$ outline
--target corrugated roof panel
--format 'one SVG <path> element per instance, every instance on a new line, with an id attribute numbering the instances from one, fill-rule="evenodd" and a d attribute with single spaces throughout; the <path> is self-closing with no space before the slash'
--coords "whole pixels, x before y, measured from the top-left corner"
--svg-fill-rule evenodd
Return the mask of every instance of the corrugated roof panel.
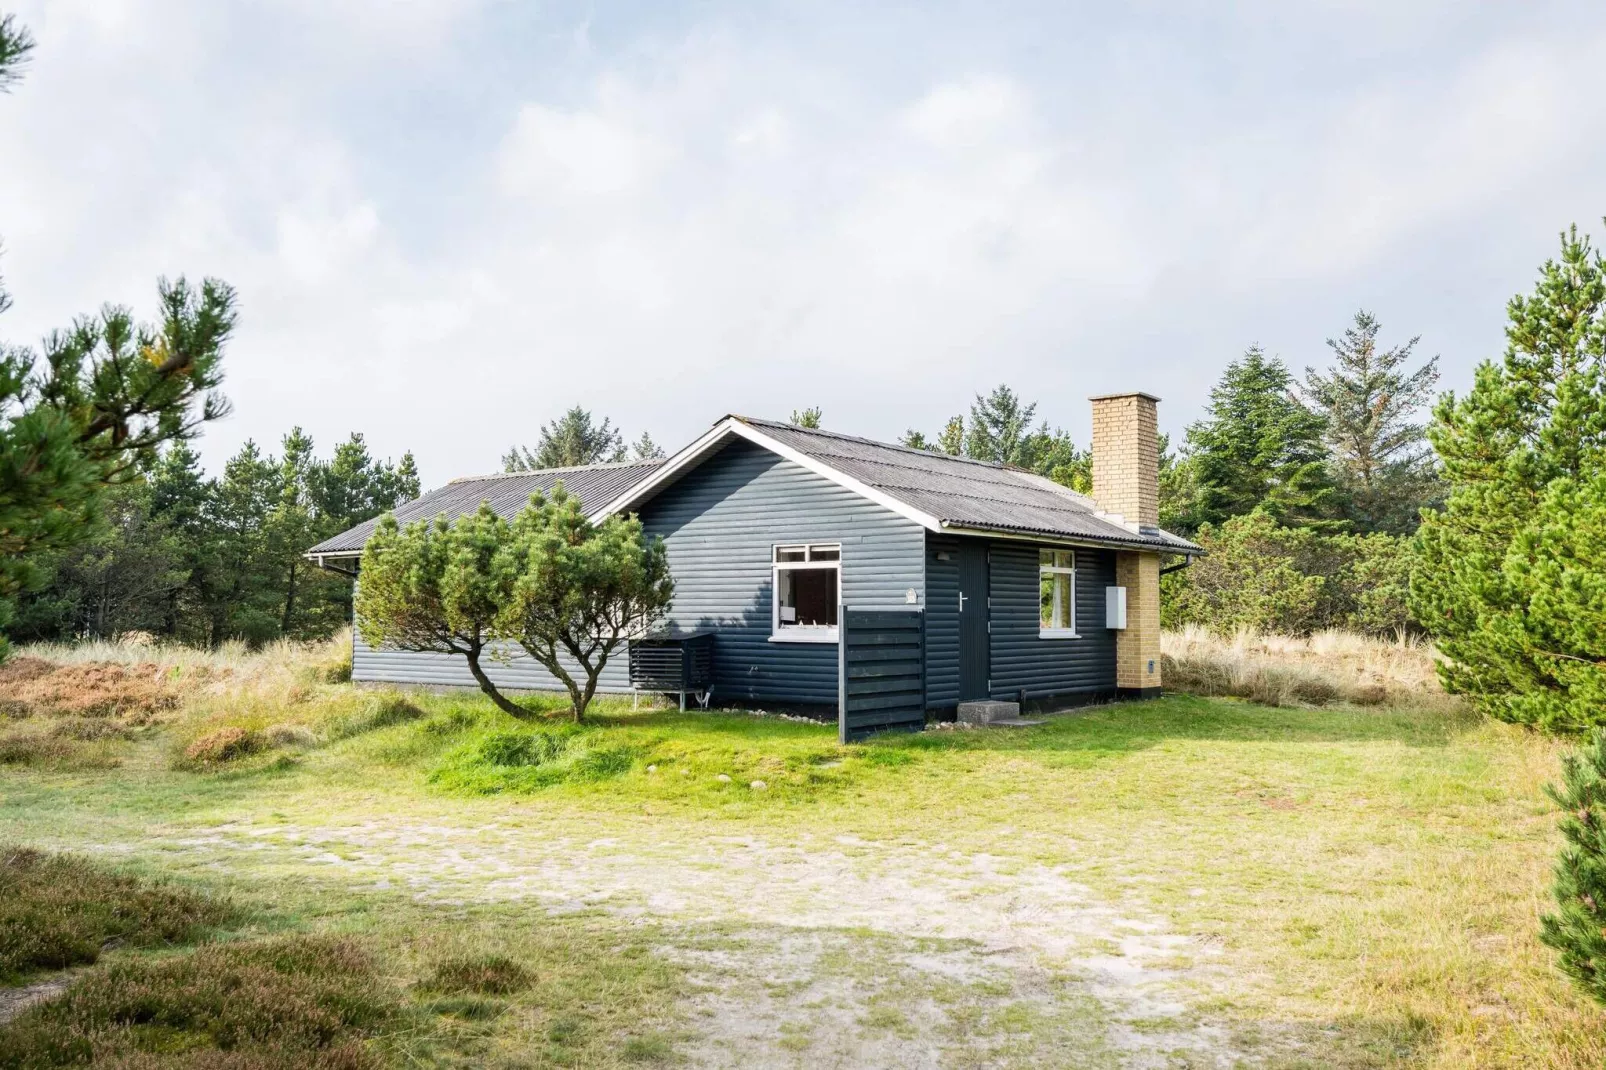
<path id="1" fill-rule="evenodd" d="M 453 519 L 475 511 L 482 501 L 488 501 L 497 514 L 510 520 L 521 510 L 535 491 L 550 492 L 560 480 L 568 492 L 579 497 L 587 513 L 607 503 L 639 482 L 661 462 L 655 461 L 609 464 L 457 479 L 393 510 L 399 525 L 444 514 Z M 378 523 L 377 516 L 309 549 L 308 554 L 339 554 L 360 551 Z"/>
<path id="2" fill-rule="evenodd" d="M 739 418 L 772 438 L 948 525 L 1024 533 L 1197 553 L 1199 546 L 1159 529 L 1139 533 L 1098 515 L 1091 499 L 1035 474 L 1008 466 L 904 447 L 778 422 Z"/>

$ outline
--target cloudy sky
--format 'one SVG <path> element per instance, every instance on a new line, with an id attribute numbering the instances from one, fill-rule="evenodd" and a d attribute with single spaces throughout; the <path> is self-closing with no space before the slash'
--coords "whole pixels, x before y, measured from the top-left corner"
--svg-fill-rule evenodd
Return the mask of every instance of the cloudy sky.
<path id="1" fill-rule="evenodd" d="M 24 343 L 109 299 L 150 312 L 158 275 L 218 275 L 239 288 L 243 321 L 227 362 L 234 416 L 207 431 L 202 454 L 214 468 L 247 437 L 268 445 L 299 423 L 325 446 L 359 429 L 381 457 L 415 450 L 427 484 L 497 467 L 500 452 L 576 401 L 674 448 L 726 411 L 775 417 L 818 404 L 829 427 L 879 438 L 930 428 L 1001 380 L 1041 402 L 1041 415 L 1086 439 L 1088 394 L 1131 387 L 1162 395 L 1162 424 L 1175 432 L 1197 417 L 1221 368 L 1255 341 L 1302 369 L 1360 306 L 1377 313 L 1390 340 L 1419 333 L 1455 387 L 1502 346 L 1503 311 L 1572 221 L 1600 235 L 1606 200 L 1606 3 L 1379 0 L 997 4 L 587 4 L 406 0 L 6 0 L 40 43 L 25 82 L 0 101 L 0 264 L 17 306 L 0 321 L 0 339 Z"/>

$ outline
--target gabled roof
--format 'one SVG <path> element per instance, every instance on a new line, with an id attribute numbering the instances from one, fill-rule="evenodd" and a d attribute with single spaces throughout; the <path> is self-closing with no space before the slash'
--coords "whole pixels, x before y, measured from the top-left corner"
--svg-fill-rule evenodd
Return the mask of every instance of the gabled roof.
<path id="1" fill-rule="evenodd" d="M 399 525 L 444 514 L 452 520 L 476 511 L 481 501 L 488 501 L 499 516 L 511 520 L 525 505 L 534 491 L 550 492 L 559 480 L 570 494 L 580 497 L 581 506 L 588 514 L 636 484 L 663 462 L 656 460 L 636 462 L 591 465 L 457 479 L 393 510 Z M 341 557 L 359 554 L 378 522 L 377 516 L 329 539 L 306 551 L 307 557 Z"/>
<path id="2" fill-rule="evenodd" d="M 1195 543 L 1156 528 L 1141 529 L 1098 511 L 1090 498 L 1030 472 L 998 463 L 984 462 L 782 423 L 731 415 L 631 487 L 590 513 L 594 517 L 634 509 L 737 437 L 754 442 L 932 530 L 943 532 L 1041 538 L 1071 544 L 1119 546 L 1191 554 L 1203 552 Z"/>

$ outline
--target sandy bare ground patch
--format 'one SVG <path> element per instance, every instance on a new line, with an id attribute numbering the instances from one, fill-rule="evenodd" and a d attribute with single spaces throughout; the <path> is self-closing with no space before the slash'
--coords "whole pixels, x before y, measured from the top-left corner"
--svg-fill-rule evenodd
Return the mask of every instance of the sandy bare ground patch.
<path id="1" fill-rule="evenodd" d="M 939 1066 L 960 1065 L 1231 1066 L 1254 1060 L 1219 1023 L 1207 1022 L 1191 1007 L 1224 981 L 1208 950 L 1169 930 L 1164 919 L 1133 903 L 1106 903 L 1063 868 L 929 842 L 876 843 L 851 836 L 803 835 L 794 840 L 715 834 L 615 819 L 588 836 L 537 817 L 477 824 L 395 817 L 338 824 L 237 823 L 167 833 L 161 846 L 206 866 L 307 874 L 436 902 L 531 901 L 552 912 L 600 909 L 623 918 L 668 923 L 676 935 L 663 952 L 687 966 L 700 990 L 692 1015 L 691 1061 L 706 1066 Z"/>
<path id="2" fill-rule="evenodd" d="M 64 992 L 81 972 L 75 970 L 34 981 L 25 985 L 14 987 L 0 987 L 0 1026 L 5 1025 L 31 1006 L 54 998 Z"/>

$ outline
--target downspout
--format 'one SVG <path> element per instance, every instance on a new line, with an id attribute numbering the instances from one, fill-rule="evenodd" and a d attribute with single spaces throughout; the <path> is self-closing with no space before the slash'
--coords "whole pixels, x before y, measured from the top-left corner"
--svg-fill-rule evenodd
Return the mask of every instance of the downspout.
<path id="1" fill-rule="evenodd" d="M 1160 571 L 1160 576 L 1164 576 L 1170 573 L 1177 572 L 1188 569 L 1192 565 L 1193 559 L 1193 555 L 1183 555 L 1184 559 L 1182 563 L 1163 567 Z"/>

